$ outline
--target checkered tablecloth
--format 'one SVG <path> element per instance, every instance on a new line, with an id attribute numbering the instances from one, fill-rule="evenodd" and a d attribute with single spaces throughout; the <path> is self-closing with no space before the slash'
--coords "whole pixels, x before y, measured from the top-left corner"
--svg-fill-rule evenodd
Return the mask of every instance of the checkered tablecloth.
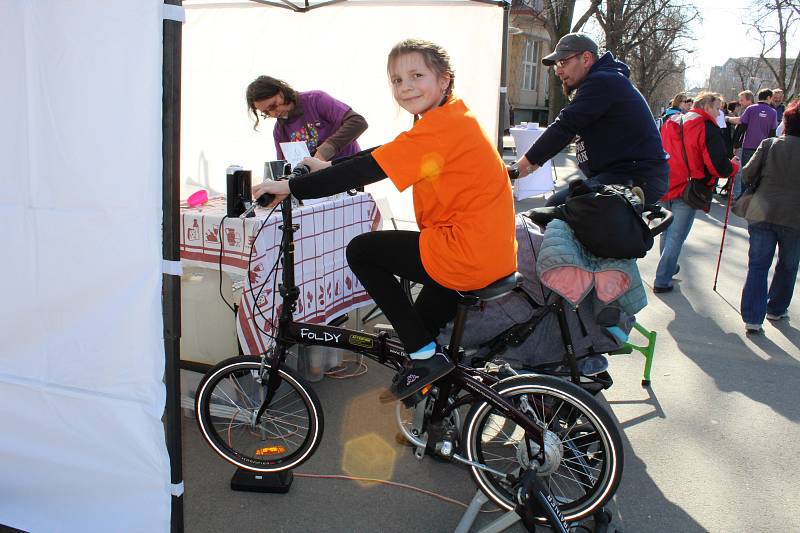
<path id="1" fill-rule="evenodd" d="M 221 263 L 223 270 L 244 276 L 244 286 L 237 317 L 237 330 L 243 351 L 247 354 L 261 354 L 270 345 L 281 307 L 281 298 L 276 289 L 282 280 L 282 266 L 277 263 L 281 218 L 278 212 L 266 219 L 269 210 L 258 208 L 256 217 L 244 219 L 225 218 L 226 200 L 218 196 L 199 208 L 182 207 L 180 255 L 183 265 L 217 269 Z M 294 208 L 292 221 L 300 226 L 295 235 L 295 280 L 302 293 L 294 315 L 295 320 L 316 323 L 323 323 L 372 301 L 347 264 L 344 248 L 355 235 L 380 229 L 382 218 L 375 202 L 367 192 L 310 205 Z"/>

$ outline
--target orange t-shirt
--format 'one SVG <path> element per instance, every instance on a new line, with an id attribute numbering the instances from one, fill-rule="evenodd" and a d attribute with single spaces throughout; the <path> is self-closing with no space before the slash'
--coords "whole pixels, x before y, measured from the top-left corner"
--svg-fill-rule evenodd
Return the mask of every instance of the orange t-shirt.
<path id="1" fill-rule="evenodd" d="M 450 98 L 445 104 L 428 112 L 407 132 L 401 134 L 394 140 L 374 150 L 371 154 L 401 192 L 412 185 L 416 220 L 421 231 L 420 240 L 421 259 L 426 272 L 441 285 L 455 290 L 473 290 L 482 288 L 516 270 L 515 218 L 511 186 L 505 164 L 471 112 L 460 99 Z"/>

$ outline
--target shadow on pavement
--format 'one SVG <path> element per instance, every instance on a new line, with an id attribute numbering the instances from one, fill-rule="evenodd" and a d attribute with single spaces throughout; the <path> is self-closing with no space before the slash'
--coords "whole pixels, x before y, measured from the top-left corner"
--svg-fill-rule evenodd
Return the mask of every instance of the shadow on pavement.
<path id="1" fill-rule="evenodd" d="M 782 333 L 787 340 L 799 350 L 800 350 L 800 330 L 794 326 L 787 320 L 783 319 L 772 323 L 773 327 Z"/>
<path id="2" fill-rule="evenodd" d="M 706 530 L 683 509 L 668 499 L 649 474 L 645 461 L 636 454 L 624 430 L 653 418 L 667 418 L 655 394 L 650 388 L 646 388 L 648 398 L 641 400 L 615 400 L 606 402 L 613 406 L 637 404 L 646 404 L 653 407 L 652 412 L 622 421 L 610 407 L 608 411 L 621 430 L 624 450 L 624 470 L 622 480 L 609 508 L 613 514 L 610 531 L 618 530 L 628 532 L 702 532 Z"/>
<path id="3" fill-rule="evenodd" d="M 676 290 L 662 298 L 663 302 L 675 311 L 676 317 L 667 328 L 682 353 L 695 362 L 699 368 L 713 378 L 719 390 L 727 392 L 739 392 L 755 401 L 768 406 L 776 412 L 795 422 L 800 421 L 800 411 L 795 403 L 785 400 L 797 395 L 797 385 L 800 380 L 800 362 L 763 334 L 750 336 L 749 340 L 768 356 L 757 354 L 744 339 L 744 330 L 739 334 L 723 331 L 715 320 L 698 312 L 680 291 Z M 792 342 L 797 345 L 797 330 L 791 327 Z M 714 349 L 708 349 L 707 339 L 714 338 Z"/>
<path id="4" fill-rule="evenodd" d="M 623 430 L 640 423 L 653 419 L 665 419 L 666 415 L 654 392 L 650 387 L 643 388 L 648 394 L 648 398 L 641 400 L 611 400 L 606 402 L 611 406 L 636 405 L 640 405 L 644 404 L 653 407 L 652 411 L 627 420 L 623 423 L 618 424 L 622 430 Z M 613 414 L 612 409 L 608 411 Z"/>

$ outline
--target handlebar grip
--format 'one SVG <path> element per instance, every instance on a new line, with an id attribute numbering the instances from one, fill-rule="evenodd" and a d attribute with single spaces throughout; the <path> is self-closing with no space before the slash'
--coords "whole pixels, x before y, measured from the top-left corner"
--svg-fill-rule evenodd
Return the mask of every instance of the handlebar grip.
<path id="1" fill-rule="evenodd" d="M 659 205 L 646 204 L 643 211 L 651 213 L 646 216 L 651 221 L 657 219 L 657 218 L 662 220 L 650 229 L 651 236 L 655 237 L 667 229 L 673 221 L 673 216 L 672 212 Z"/>
<path id="2" fill-rule="evenodd" d="M 507 170 L 508 174 L 510 180 L 515 180 L 519 178 L 519 169 L 516 164 L 515 164 L 511 166 L 507 166 Z"/>
<path id="3" fill-rule="evenodd" d="M 275 198 L 275 195 L 268 193 L 264 193 L 256 199 L 256 203 L 260 206 L 265 207 L 269 206 Z"/>

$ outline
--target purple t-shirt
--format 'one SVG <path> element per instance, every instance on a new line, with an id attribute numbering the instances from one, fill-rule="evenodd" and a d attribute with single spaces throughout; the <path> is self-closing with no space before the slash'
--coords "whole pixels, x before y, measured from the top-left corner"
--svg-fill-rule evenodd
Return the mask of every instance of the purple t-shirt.
<path id="1" fill-rule="evenodd" d="M 318 90 L 298 93 L 298 100 L 303 112 L 299 117 L 277 120 L 273 133 L 278 158 L 283 160 L 284 156 L 279 144 L 281 142 L 288 142 L 305 141 L 311 156 L 315 154 L 317 147 L 340 128 L 344 117 L 352 108 L 322 91 Z M 357 142 L 353 141 L 337 153 L 334 157 L 350 156 L 361 151 Z"/>
<path id="2" fill-rule="evenodd" d="M 769 105 L 763 102 L 748 106 L 741 117 L 741 122 L 747 125 L 747 127 L 742 145 L 743 149 L 753 150 L 757 149 L 761 142 L 763 140 L 769 136 L 770 131 L 776 129 L 778 125 L 777 120 L 777 112 Z"/>

